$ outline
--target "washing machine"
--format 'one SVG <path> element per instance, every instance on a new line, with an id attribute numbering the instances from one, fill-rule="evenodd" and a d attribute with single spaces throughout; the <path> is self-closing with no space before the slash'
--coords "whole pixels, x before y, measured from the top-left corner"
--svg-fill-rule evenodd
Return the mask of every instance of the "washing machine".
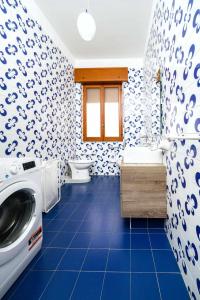
<path id="1" fill-rule="evenodd" d="M 34 257 L 40 249 L 42 244 L 42 192 L 42 167 L 38 160 L 25 158 L 23 159 L 1 159 L 0 157 L 0 300 L 3 296 Z"/>

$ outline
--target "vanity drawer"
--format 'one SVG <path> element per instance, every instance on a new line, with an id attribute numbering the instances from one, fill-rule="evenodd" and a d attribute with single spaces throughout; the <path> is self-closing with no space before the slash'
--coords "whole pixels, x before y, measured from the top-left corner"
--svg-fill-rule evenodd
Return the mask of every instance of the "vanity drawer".
<path id="1" fill-rule="evenodd" d="M 155 202 L 154 200 L 152 201 L 148 201 L 146 204 L 145 201 L 136 202 L 124 201 L 121 205 L 121 216 L 127 218 L 127 217 L 136 218 L 166 218 L 167 216 L 167 206 L 163 201 Z"/>
<path id="2" fill-rule="evenodd" d="M 148 165 L 143 166 L 139 165 L 130 165 L 132 166 L 123 165 L 121 168 L 121 179 L 123 183 L 128 183 L 139 182 L 143 183 L 147 180 L 149 181 L 147 182 L 152 182 L 156 181 L 161 182 L 166 180 L 166 167 L 163 165 L 154 166 Z"/>
<path id="3" fill-rule="evenodd" d="M 127 165 L 123 164 L 121 168 L 121 189 L 120 193 L 121 199 L 121 213 L 123 217 L 136 217 L 147 218 L 145 217 L 157 218 L 166 217 L 167 213 L 166 190 L 166 167 L 163 165 L 137 165 L 135 164 L 131 165 Z"/>

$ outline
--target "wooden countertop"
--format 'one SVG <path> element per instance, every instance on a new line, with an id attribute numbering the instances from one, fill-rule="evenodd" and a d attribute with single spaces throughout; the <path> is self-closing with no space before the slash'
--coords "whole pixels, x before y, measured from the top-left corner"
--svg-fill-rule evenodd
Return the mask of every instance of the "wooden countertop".
<path id="1" fill-rule="evenodd" d="M 167 167 L 163 164 L 157 163 L 147 163 L 149 164 L 143 163 L 126 163 L 123 162 L 119 165 L 122 167 L 157 167 L 155 166 L 162 167 Z"/>

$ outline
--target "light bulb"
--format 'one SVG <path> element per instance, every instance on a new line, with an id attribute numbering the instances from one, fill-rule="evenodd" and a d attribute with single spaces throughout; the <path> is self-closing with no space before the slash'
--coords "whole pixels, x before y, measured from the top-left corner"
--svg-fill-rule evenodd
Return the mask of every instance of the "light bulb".
<path id="1" fill-rule="evenodd" d="M 93 38 L 95 34 L 96 30 L 96 26 L 95 21 L 92 15 L 90 14 L 86 11 L 87 12 L 82 12 L 78 17 L 77 22 L 77 26 L 79 33 L 83 40 L 87 41 L 91 41 Z"/>

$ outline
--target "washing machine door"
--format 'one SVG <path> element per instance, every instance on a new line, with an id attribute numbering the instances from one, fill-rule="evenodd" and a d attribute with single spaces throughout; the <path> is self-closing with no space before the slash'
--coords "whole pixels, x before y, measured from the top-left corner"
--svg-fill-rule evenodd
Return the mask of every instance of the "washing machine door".
<path id="1" fill-rule="evenodd" d="M 21 189 L 14 192 L 6 198 L 0 206 L 0 248 L 6 247 L 10 245 L 16 241 L 23 233 L 26 229 L 31 220 L 34 213 L 36 204 L 34 195 L 32 190 L 26 189 Z"/>
<path id="2" fill-rule="evenodd" d="M 34 225 L 38 221 L 39 215 L 41 218 L 41 193 L 37 186 L 30 182 L 17 182 L 7 187 L 2 191 L 0 193 L 0 265 L 9 259 L 12 259 L 25 245 L 27 239 Z"/>

